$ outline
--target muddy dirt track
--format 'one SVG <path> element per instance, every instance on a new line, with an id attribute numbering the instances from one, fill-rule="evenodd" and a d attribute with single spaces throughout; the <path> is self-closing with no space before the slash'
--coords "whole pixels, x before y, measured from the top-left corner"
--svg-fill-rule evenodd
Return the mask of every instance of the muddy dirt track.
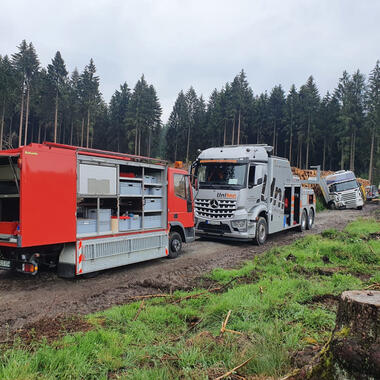
<path id="1" fill-rule="evenodd" d="M 106 271 L 91 279 L 83 279 L 65 280 L 57 277 L 56 273 L 47 271 L 41 272 L 35 277 L 0 271 L 0 338 L 4 338 L 15 330 L 45 318 L 53 318 L 58 315 L 75 314 L 85 314 L 105 309 L 111 306 L 127 302 L 133 296 L 158 293 L 178 289 L 191 289 L 202 275 L 217 267 L 228 268 L 236 267 L 256 255 L 274 246 L 289 244 L 303 235 L 299 232 L 291 230 L 270 236 L 265 246 L 258 246 L 248 243 L 209 241 L 198 239 L 193 243 L 185 246 L 182 255 L 175 260 L 163 259 L 127 266 Z M 313 230 L 304 233 L 318 233 L 329 228 L 343 229 L 348 222 L 353 220 L 360 216 L 367 216 L 379 211 L 380 206 L 375 204 L 368 204 L 361 210 L 324 211 L 317 215 Z"/>

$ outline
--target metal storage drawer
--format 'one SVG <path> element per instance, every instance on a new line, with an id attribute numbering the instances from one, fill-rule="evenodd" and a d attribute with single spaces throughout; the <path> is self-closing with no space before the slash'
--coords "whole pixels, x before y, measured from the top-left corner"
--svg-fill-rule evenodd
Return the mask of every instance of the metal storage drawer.
<path id="1" fill-rule="evenodd" d="M 160 181 L 158 176 L 151 176 L 151 182 L 152 184 L 159 183 Z"/>
<path id="2" fill-rule="evenodd" d="M 157 228 L 161 227 L 161 215 L 145 215 L 144 218 L 144 228 Z"/>
<path id="3" fill-rule="evenodd" d="M 77 234 L 83 234 L 96 233 L 97 231 L 97 221 L 94 219 L 77 219 Z"/>
<path id="4" fill-rule="evenodd" d="M 151 195 L 161 196 L 162 194 L 162 187 L 151 187 L 150 192 Z"/>
<path id="5" fill-rule="evenodd" d="M 121 182 L 120 185 L 120 195 L 141 195 L 142 193 L 142 188 L 141 183 Z"/>
<path id="6" fill-rule="evenodd" d="M 144 183 L 152 183 L 154 179 L 154 177 L 149 175 L 144 175 Z"/>
<path id="7" fill-rule="evenodd" d="M 130 223 L 130 229 L 133 230 L 141 229 L 141 217 L 139 215 L 135 215 L 129 219 Z"/>
<path id="8" fill-rule="evenodd" d="M 110 232 L 111 230 L 111 219 L 108 221 L 99 221 L 99 232 Z"/>
<path id="9" fill-rule="evenodd" d="M 88 212 L 88 217 L 91 219 L 97 219 L 97 215 L 99 215 L 99 221 L 109 221 L 111 218 L 111 209 L 98 209 L 100 210 L 94 209 L 89 209 Z"/>
<path id="10" fill-rule="evenodd" d="M 144 210 L 147 211 L 161 210 L 162 204 L 162 200 L 160 199 L 145 199 L 144 202 Z"/>
<path id="11" fill-rule="evenodd" d="M 126 231 L 130 229 L 130 218 L 126 218 L 128 219 L 119 219 L 119 231 Z"/>

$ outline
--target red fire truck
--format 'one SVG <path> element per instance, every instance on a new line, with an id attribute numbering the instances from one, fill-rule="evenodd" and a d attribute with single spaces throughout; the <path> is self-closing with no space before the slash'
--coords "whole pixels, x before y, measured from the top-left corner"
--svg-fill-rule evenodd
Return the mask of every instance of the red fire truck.
<path id="1" fill-rule="evenodd" d="M 16 149 L 0 151 L 0 269 L 11 269 L 25 273 L 36 274 L 40 265 L 57 266 L 58 274 L 63 277 L 72 277 L 114 267 L 167 256 L 173 258 L 179 254 L 183 243 L 194 240 L 193 198 L 188 176 L 185 170 L 168 167 L 167 162 L 157 159 L 51 143 L 33 144 Z"/>

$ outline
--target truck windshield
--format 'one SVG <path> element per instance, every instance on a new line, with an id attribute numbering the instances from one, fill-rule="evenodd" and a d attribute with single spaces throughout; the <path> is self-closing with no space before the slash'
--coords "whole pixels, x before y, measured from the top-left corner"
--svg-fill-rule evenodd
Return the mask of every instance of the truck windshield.
<path id="1" fill-rule="evenodd" d="M 357 181 L 355 180 L 350 180 L 352 181 L 341 182 L 343 183 L 338 183 L 330 185 L 330 192 L 339 192 L 357 188 L 358 186 Z"/>
<path id="2" fill-rule="evenodd" d="M 242 188 L 246 186 L 246 178 L 247 164 L 216 163 L 200 163 L 196 170 L 196 174 L 200 188 L 221 188 L 238 189 Z"/>

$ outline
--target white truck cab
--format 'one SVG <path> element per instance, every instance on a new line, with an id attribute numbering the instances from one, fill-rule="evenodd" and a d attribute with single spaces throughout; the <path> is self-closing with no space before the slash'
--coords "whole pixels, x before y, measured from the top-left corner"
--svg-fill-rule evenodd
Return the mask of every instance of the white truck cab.
<path id="1" fill-rule="evenodd" d="M 360 185 L 357 181 L 354 173 L 350 171 L 341 170 L 336 172 L 333 174 L 325 177 L 325 181 L 327 185 L 329 191 L 329 195 L 328 206 L 333 209 L 352 208 L 362 209 L 364 202 L 360 189 Z"/>

